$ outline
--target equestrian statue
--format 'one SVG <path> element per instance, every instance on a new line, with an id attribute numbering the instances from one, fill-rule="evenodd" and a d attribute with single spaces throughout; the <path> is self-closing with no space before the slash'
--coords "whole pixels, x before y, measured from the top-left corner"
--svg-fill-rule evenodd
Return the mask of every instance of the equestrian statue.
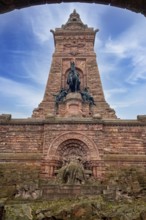
<path id="1" fill-rule="evenodd" d="M 70 63 L 70 67 L 71 67 L 69 72 L 68 75 L 67 79 L 67 83 L 69 86 L 69 91 L 72 92 L 76 92 L 80 91 L 80 83 L 79 74 L 76 69 L 75 64 L 76 63 L 72 62 Z"/>

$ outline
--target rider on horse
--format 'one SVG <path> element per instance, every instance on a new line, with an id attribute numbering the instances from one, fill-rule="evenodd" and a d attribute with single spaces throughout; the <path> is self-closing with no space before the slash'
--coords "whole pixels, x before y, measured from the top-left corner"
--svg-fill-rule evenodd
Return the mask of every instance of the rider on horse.
<path id="1" fill-rule="evenodd" d="M 70 63 L 71 67 L 71 68 L 69 72 L 67 80 L 67 84 L 69 85 L 69 90 L 72 92 L 76 92 L 80 90 L 80 84 L 79 75 L 77 71 L 76 72 L 75 63 L 73 62 Z"/>

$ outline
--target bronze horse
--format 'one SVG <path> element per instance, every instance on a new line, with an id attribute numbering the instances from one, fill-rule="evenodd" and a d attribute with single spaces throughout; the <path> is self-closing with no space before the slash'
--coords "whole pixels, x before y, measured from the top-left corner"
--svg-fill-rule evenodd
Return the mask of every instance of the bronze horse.
<path id="1" fill-rule="evenodd" d="M 77 71 L 76 72 L 75 63 L 73 62 L 71 62 L 71 68 L 69 72 L 67 80 L 67 84 L 69 85 L 69 91 L 74 92 L 80 91 L 80 84 L 79 75 Z"/>

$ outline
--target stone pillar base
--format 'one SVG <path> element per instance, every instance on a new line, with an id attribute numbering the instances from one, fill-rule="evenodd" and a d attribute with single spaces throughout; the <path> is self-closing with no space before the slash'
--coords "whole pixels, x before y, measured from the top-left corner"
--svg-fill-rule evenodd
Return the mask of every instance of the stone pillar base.
<path id="1" fill-rule="evenodd" d="M 89 107 L 89 103 L 83 103 L 82 98 L 80 93 L 69 93 L 66 97 L 65 101 L 64 102 L 59 104 L 58 113 L 57 111 L 58 115 L 58 116 L 67 118 L 70 117 L 90 117 L 91 115 L 90 109 Z"/>

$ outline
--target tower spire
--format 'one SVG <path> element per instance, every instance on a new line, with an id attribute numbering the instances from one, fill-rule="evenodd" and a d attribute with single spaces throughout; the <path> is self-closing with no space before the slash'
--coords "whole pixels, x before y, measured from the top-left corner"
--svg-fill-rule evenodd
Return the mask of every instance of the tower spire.
<path id="1" fill-rule="evenodd" d="M 62 28 L 67 29 L 71 29 L 72 26 L 74 26 L 74 30 L 76 27 L 77 29 L 80 28 L 84 28 L 82 29 L 87 28 L 87 25 L 84 24 L 81 19 L 80 16 L 76 11 L 76 9 L 74 9 L 72 13 L 71 13 L 67 22 L 65 25 L 62 25 Z"/>

